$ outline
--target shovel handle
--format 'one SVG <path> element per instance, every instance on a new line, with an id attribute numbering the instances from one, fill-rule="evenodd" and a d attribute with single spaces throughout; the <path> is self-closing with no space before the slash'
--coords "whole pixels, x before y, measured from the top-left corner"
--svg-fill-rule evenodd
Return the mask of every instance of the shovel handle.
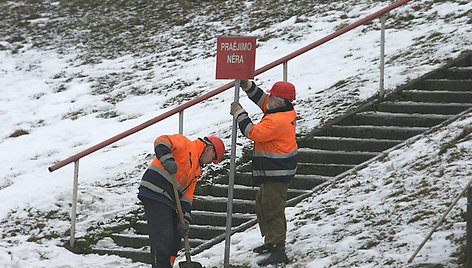
<path id="1" fill-rule="evenodd" d="M 179 194 L 177 188 L 177 183 L 175 178 L 172 174 L 172 179 L 174 195 L 176 200 L 178 213 L 179 217 L 179 220 L 181 224 L 184 224 L 184 220 L 182 208 L 181 206 Z M 187 262 L 191 262 L 190 251 L 190 247 L 189 243 L 188 234 L 187 234 L 184 236 L 185 252 Z"/>

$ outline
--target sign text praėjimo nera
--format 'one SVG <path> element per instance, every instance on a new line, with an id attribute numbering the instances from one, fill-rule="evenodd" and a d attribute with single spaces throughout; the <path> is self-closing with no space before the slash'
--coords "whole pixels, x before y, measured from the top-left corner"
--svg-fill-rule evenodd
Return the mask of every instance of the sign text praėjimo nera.
<path id="1" fill-rule="evenodd" d="M 255 63 L 256 37 L 219 37 L 217 41 L 216 79 L 253 79 L 255 71 L 254 69 Z"/>
<path id="2" fill-rule="evenodd" d="M 234 42 L 232 43 L 225 42 L 220 44 L 220 50 L 223 51 L 251 51 L 252 47 L 252 43 L 247 42 L 241 43 Z M 227 63 L 244 63 L 244 55 L 240 54 L 236 54 L 235 53 L 231 54 L 227 54 Z"/>

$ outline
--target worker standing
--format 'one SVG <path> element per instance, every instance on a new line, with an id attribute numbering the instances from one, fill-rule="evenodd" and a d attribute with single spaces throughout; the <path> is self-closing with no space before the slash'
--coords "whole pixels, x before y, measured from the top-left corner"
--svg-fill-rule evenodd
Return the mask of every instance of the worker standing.
<path id="1" fill-rule="evenodd" d="M 213 162 L 218 163 L 225 151 L 224 144 L 220 138 L 213 136 L 197 139 L 192 141 L 180 134 L 159 136 L 154 143 L 155 157 L 143 176 L 139 189 L 138 198 L 142 201 L 147 219 L 151 250 L 152 268 L 168 268 L 172 267 L 181 243 L 181 238 L 188 233 L 191 220 L 191 208 L 196 184 L 202 172 L 201 166 Z M 183 225 L 179 221 L 176 210 L 176 200 L 173 189 L 173 181 L 174 177 L 176 181 L 181 205 L 185 220 Z"/>
<path id="2" fill-rule="evenodd" d="M 254 124 L 242 106 L 238 103 L 231 103 L 231 112 L 244 136 L 254 141 L 254 146 L 252 162 L 252 173 L 253 185 L 259 186 L 256 201 L 256 214 L 261 233 L 264 238 L 264 244 L 252 250 L 257 254 L 270 253 L 268 257 L 258 262 L 261 266 L 265 265 L 290 262 L 285 252 L 285 243 L 287 226 L 285 215 L 285 207 L 287 195 L 288 185 L 296 173 L 298 157 L 297 152 L 298 147 L 295 139 L 296 127 L 296 113 L 292 103 L 295 98 L 295 88 L 293 84 L 283 81 L 275 83 L 267 94 L 252 81 L 241 80 L 240 85 L 252 101 L 260 107 L 264 115 L 259 123 Z"/>

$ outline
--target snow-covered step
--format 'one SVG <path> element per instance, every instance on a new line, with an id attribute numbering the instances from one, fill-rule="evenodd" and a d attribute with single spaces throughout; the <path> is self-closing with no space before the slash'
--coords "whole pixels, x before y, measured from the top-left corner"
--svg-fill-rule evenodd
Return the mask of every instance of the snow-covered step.
<path id="1" fill-rule="evenodd" d="M 196 210 L 202 210 L 216 212 L 227 212 L 227 198 L 225 197 L 198 196 L 194 196 L 194 200 L 193 203 L 192 208 Z M 251 200 L 233 199 L 233 212 L 238 213 L 255 213 L 255 200 Z"/>
<path id="2" fill-rule="evenodd" d="M 404 90 L 401 94 L 403 100 L 415 101 L 420 102 L 426 102 L 449 103 L 472 103 L 472 88 L 467 84 L 463 85 L 463 90 L 470 90 L 468 91 L 460 91 L 438 90 L 433 91 L 429 90 Z"/>
<path id="3" fill-rule="evenodd" d="M 308 148 L 325 150 L 340 151 L 346 151 L 377 152 L 381 152 L 387 149 L 392 147 L 401 142 L 401 140 L 374 139 L 366 138 L 335 137 L 326 137 L 322 136 L 316 137 L 309 137 L 302 139 L 298 141 L 298 146 L 301 148 Z"/>
<path id="4" fill-rule="evenodd" d="M 388 126 L 417 127 L 431 127 L 437 125 L 446 120 L 452 117 L 454 115 L 430 114 L 419 114 L 397 113 L 369 111 L 368 111 L 364 112 L 357 113 L 347 118 L 340 123 L 340 125 L 365 125 Z"/>
<path id="5" fill-rule="evenodd" d="M 151 263 L 150 254 L 149 248 L 143 248 L 139 249 L 122 247 L 113 249 L 107 248 L 102 247 L 92 246 L 88 253 L 103 255 L 115 255 L 126 258 L 129 258 L 136 262 L 149 263 Z"/>
<path id="6" fill-rule="evenodd" d="M 318 173 L 307 173 L 300 170 L 300 163 L 298 166 L 297 173 L 294 178 L 290 184 L 290 189 L 296 189 L 303 190 L 310 189 L 328 180 L 330 175 L 315 175 Z M 253 187 L 252 178 L 251 172 L 237 172 L 235 179 L 235 183 L 238 185 L 242 185 L 250 187 Z M 214 182 L 222 184 L 228 184 L 229 176 L 219 178 Z M 324 172 L 332 174 L 334 167 L 327 165 L 323 165 L 332 172 Z M 342 169 L 345 169 L 345 166 L 343 165 Z M 318 168 L 323 169 L 322 166 Z M 339 166 L 338 164 L 333 166 Z M 311 176 L 305 176 L 307 175 L 313 175 Z M 255 189 L 259 189 L 256 186 Z"/>
<path id="7" fill-rule="evenodd" d="M 258 191 L 258 187 L 256 187 L 234 184 L 233 197 L 237 199 L 251 200 L 255 199 Z M 209 196 L 224 197 L 228 196 L 228 184 L 214 184 L 208 187 L 201 187 L 197 194 L 203 196 Z M 293 189 L 289 189 L 287 194 L 287 198 L 291 198 L 295 196 L 299 195 L 305 192 L 304 190 Z"/>
<path id="8" fill-rule="evenodd" d="M 454 115 L 459 113 L 471 107 L 472 107 L 472 103 L 445 103 L 423 102 L 401 101 L 394 102 L 388 101 L 375 104 L 375 110 L 383 112 L 399 113 L 422 114 L 433 114 Z"/>
<path id="9" fill-rule="evenodd" d="M 472 77 L 469 77 L 469 79 L 454 80 L 448 79 L 427 79 L 422 83 L 420 88 L 417 89 L 436 90 L 440 90 L 461 91 L 472 91 Z"/>
<path id="10" fill-rule="evenodd" d="M 471 66 L 467 66 L 461 67 L 463 66 L 459 66 L 457 67 L 453 67 L 446 69 L 442 75 L 446 78 L 449 79 L 462 79 L 466 80 L 468 79 L 472 79 L 472 68 Z"/>
<path id="11" fill-rule="evenodd" d="M 313 175 L 317 176 L 321 178 L 325 177 L 333 177 L 347 170 L 354 168 L 356 166 L 353 164 L 328 164 L 308 163 L 299 163 L 297 166 L 297 174 L 304 175 Z M 296 175 L 294 179 L 293 184 L 297 179 L 301 178 Z M 322 183 L 320 179 L 318 182 L 321 182 Z M 316 185 L 312 186 L 315 187 Z"/>
<path id="12" fill-rule="evenodd" d="M 377 155 L 379 153 L 373 152 L 367 152 L 351 151 L 349 152 L 341 151 L 323 150 L 307 148 L 299 148 L 298 153 L 298 163 L 307 163 L 330 164 L 342 164 L 353 165 L 361 163 Z"/>
<path id="13" fill-rule="evenodd" d="M 198 225 L 206 225 L 210 224 L 217 226 L 226 226 L 226 222 L 227 214 L 226 212 L 213 212 L 197 210 L 192 210 L 191 214 L 192 216 L 192 223 Z M 236 226 L 248 221 L 254 218 L 256 214 L 236 213 L 232 213 L 232 226 Z"/>
<path id="14" fill-rule="evenodd" d="M 333 125 L 327 129 L 323 134 L 327 136 L 349 137 L 360 138 L 388 139 L 397 140 L 403 140 L 419 134 L 425 131 L 430 128 L 424 127 L 411 127 L 389 126 L 373 126 L 369 125 L 355 126 L 351 126 Z"/>

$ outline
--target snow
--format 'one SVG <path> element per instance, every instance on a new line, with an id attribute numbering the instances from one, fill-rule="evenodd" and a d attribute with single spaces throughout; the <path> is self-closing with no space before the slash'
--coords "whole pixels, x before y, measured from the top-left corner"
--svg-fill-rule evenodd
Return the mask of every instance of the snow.
<path id="1" fill-rule="evenodd" d="M 153 60 L 153 56 L 126 55 L 93 63 L 82 62 L 73 54 L 27 46 L 17 53 L 6 50 L 0 50 L 0 151 L 0 263 L 0 267 L 148 267 L 117 256 L 76 255 L 62 247 L 69 225 L 73 172 L 72 164 L 50 174 L 47 167 L 171 109 L 184 102 L 177 95 L 207 92 L 227 82 L 214 79 L 216 57 L 179 60 L 145 70 L 138 67 Z M 295 207 L 288 208 L 287 255 L 294 261 L 286 267 L 408 267 L 406 261 L 455 196 L 461 191 L 471 177 L 470 157 L 472 153 L 470 137 L 458 141 L 443 154 L 437 153 L 472 122 L 472 114 L 466 114 L 455 122 L 419 139 L 415 139 L 362 169 L 318 191 Z M 299 133 L 305 133 L 375 94 L 378 87 L 379 30 L 377 19 L 369 26 L 362 26 L 289 62 L 289 79 L 297 88 L 296 108 L 301 118 L 298 123 Z M 427 10 L 411 8 L 429 1 L 421 0 L 399 8 L 387 20 L 386 43 L 386 89 L 390 90 L 444 64 L 472 46 L 471 2 L 465 1 L 443 1 L 430 6 Z M 178 116 L 176 115 L 80 160 L 77 236 L 84 236 L 89 229 L 138 208 L 136 192 L 143 168 L 149 160 L 146 156 L 152 152 L 152 142 L 158 135 L 178 132 Z M 287 31 L 286 34 L 259 43 L 256 55 L 256 69 L 278 58 L 332 33 L 341 23 L 351 23 L 387 5 L 362 1 L 347 12 L 348 18 L 339 20 L 345 12 L 336 10 L 304 18 L 307 22 L 297 23 L 295 17 L 244 34 L 254 36 Z M 221 136 L 229 149 L 232 119 L 228 112 L 234 91 L 230 90 L 185 110 L 184 134 L 193 139 L 211 134 Z M 439 263 L 447 267 L 457 267 L 454 255 L 464 243 L 465 224 L 461 216 L 465 209 L 466 200 L 462 198 L 442 225 L 418 255 L 414 263 Z M 255 225 L 243 233 L 238 233 L 231 238 L 231 264 L 255 267 L 259 258 L 249 250 L 263 242 Z M 192 257 L 207 267 L 221 267 L 223 263 L 224 242 Z M 282 78 L 282 67 L 277 67 L 255 78 L 258 85 L 266 89 Z M 94 82 L 105 76 L 117 78 L 114 89 L 102 94 L 96 92 L 107 89 L 105 82 L 99 88 Z M 241 103 L 256 120 L 260 118 L 259 110 L 241 93 Z M 398 28 L 394 18 L 406 13 L 415 14 L 415 19 Z M 27 130 L 29 134 L 16 137 L 9 136 L 17 129 Z M 204 47 L 195 46 L 190 49 L 198 56 L 205 52 Z M 429 38 L 435 33 L 441 33 L 445 39 L 436 40 Z M 31 20 L 36 24 L 47 24 L 48 18 Z M 122 100 L 115 103 L 103 99 L 121 96 Z M 132 90 L 144 90 L 143 94 L 127 94 Z M 243 145 L 249 142 L 239 135 L 238 142 Z M 109 111 L 116 112 L 116 117 L 105 116 Z M 50 239 L 45 238 L 46 234 L 56 234 Z M 154 57 L 168 57 L 164 52 Z M 462 16 L 447 16 L 450 14 L 469 14 Z M 1 41 L 2 45 L 8 47 L 8 41 Z M 243 148 L 238 146 L 238 157 Z M 295 43 L 293 36 L 299 36 Z"/>

